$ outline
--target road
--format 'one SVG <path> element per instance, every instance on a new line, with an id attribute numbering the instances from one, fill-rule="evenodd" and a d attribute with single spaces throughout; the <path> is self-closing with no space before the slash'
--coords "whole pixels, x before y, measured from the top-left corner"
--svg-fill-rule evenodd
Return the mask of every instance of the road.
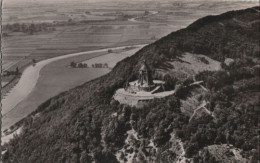
<path id="1" fill-rule="evenodd" d="M 123 46 L 121 47 L 108 48 L 104 49 L 96 50 L 84 52 L 69 54 L 52 58 L 44 60 L 39 62 L 34 66 L 32 65 L 26 68 L 23 73 L 19 81 L 14 87 L 7 95 L 4 100 L 3 98 L 2 101 L 2 110 L 3 120 L 11 110 L 14 108 L 30 94 L 34 89 L 40 76 L 40 72 L 42 68 L 43 68 L 47 65 L 53 62 L 65 59 L 82 55 L 87 55 L 92 53 L 103 52 L 107 52 L 109 49 L 114 50 L 118 50 L 123 49 L 130 46 Z M 132 46 L 139 47 L 143 47 L 148 44 L 144 44 L 140 45 L 134 45 Z M 6 126 L 3 121 L 2 128 L 3 129 L 11 126 Z"/>
<path id="2" fill-rule="evenodd" d="M 47 59 L 39 62 L 35 65 L 31 65 L 24 70 L 21 77 L 19 81 L 2 100 L 2 111 L 3 119 L 5 119 L 6 115 L 16 107 L 21 102 L 26 99 L 26 98 L 34 89 L 36 85 L 39 78 L 41 69 L 47 65 L 53 62 L 67 58 L 90 54 L 92 53 L 105 52 L 109 50 L 118 50 L 123 49 L 130 46 L 120 46 L 120 47 L 107 48 L 103 49 L 90 51 L 75 53 L 65 55 Z M 9 127 L 10 127 L 11 124 L 6 125 L 3 120 L 2 127 L 3 130 Z M 148 44 L 143 44 L 139 45 L 131 45 L 131 46 L 140 47 L 146 46 Z M 150 12 L 152 13 L 146 16 L 150 16 L 159 13 L 157 12 Z M 128 21 L 133 21 L 138 18 L 136 17 Z M 12 122 L 13 125 L 16 122 Z"/>

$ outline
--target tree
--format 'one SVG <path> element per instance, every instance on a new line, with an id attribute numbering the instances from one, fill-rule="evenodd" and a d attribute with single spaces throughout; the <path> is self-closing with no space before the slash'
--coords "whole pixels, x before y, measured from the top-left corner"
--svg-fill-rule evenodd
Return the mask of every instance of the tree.
<path id="1" fill-rule="evenodd" d="M 82 63 L 78 63 L 78 67 L 81 68 L 83 68 L 84 67 Z"/>
<path id="2" fill-rule="evenodd" d="M 70 65 L 72 68 L 76 68 L 76 64 L 73 60 L 70 64 Z"/>
<path id="3" fill-rule="evenodd" d="M 2 36 L 5 37 L 9 36 L 8 33 L 4 33 L 6 32 L 2 33 Z"/>
<path id="4" fill-rule="evenodd" d="M 36 32 L 36 28 L 35 24 L 32 23 L 29 27 L 29 32 L 28 30 L 29 34 L 33 35 L 31 34 L 34 34 Z"/>
<path id="5" fill-rule="evenodd" d="M 200 57 L 201 62 L 206 63 L 204 64 L 209 64 L 209 61 L 204 57 Z"/>
<path id="6" fill-rule="evenodd" d="M 15 74 L 18 75 L 19 74 L 19 70 L 17 66 L 16 69 Z"/>
<path id="7" fill-rule="evenodd" d="M 189 145 L 186 149 L 186 157 L 190 158 L 188 157 L 190 157 L 198 151 L 199 147 L 198 143 L 197 142 L 195 143 L 189 143 Z"/>
<path id="8" fill-rule="evenodd" d="M 36 61 L 33 57 L 32 61 L 35 65 Z"/>
<path id="9" fill-rule="evenodd" d="M 166 89 L 174 89 L 177 81 L 178 80 L 174 77 L 173 77 L 168 74 L 164 76 L 165 85 Z"/>
<path id="10" fill-rule="evenodd" d="M 23 23 L 21 26 L 22 33 L 23 32 L 27 32 L 28 30 L 28 26 L 27 25 Z"/>
<path id="11" fill-rule="evenodd" d="M 20 32 L 21 31 L 21 27 L 19 23 L 14 23 L 16 24 L 13 24 L 14 29 L 12 30 L 15 32 Z"/>

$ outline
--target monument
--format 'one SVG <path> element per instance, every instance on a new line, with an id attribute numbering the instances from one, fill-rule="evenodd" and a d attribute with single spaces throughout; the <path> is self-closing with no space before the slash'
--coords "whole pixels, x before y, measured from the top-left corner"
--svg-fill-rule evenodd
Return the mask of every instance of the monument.
<path id="1" fill-rule="evenodd" d="M 138 85 L 138 89 L 140 90 L 147 91 L 151 91 L 155 86 L 154 82 L 153 81 L 152 75 L 152 71 L 146 63 L 145 60 L 144 60 L 141 67 L 139 71 L 139 78 L 137 83 Z"/>
<path id="2" fill-rule="evenodd" d="M 136 93 L 141 91 L 148 92 L 149 92 L 155 89 L 159 82 L 155 83 L 152 76 L 152 71 L 148 65 L 146 64 L 145 60 L 144 60 L 139 70 L 138 80 L 131 82 L 127 83 L 125 89 L 127 92 L 132 93 Z M 159 83 L 162 84 L 162 83 L 163 82 Z"/>
<path id="3" fill-rule="evenodd" d="M 147 64 L 144 59 L 142 63 L 138 73 L 138 79 L 129 83 L 128 80 L 124 88 L 118 89 L 114 95 L 114 99 L 118 101 L 122 104 L 127 104 L 133 106 L 141 107 L 147 103 L 149 101 L 155 98 L 163 98 L 167 96 L 174 94 L 174 90 L 170 91 L 166 91 L 164 90 L 164 86 L 165 82 L 160 80 L 154 80 L 153 77 L 153 71 Z"/>

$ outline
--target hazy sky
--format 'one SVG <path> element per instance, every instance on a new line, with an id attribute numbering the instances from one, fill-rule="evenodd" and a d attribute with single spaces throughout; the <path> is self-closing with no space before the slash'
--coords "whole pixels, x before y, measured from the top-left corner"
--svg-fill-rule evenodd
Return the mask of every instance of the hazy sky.
<path id="1" fill-rule="evenodd" d="M 134 1 L 136 2 L 141 1 L 139 2 L 149 1 L 160 2 L 164 1 L 173 2 L 190 2 L 194 1 L 203 2 L 219 2 L 223 1 L 230 2 L 236 2 L 255 3 L 255 5 L 258 5 L 259 0 L 0 0 L 1 1 L 3 1 L 3 6 L 11 6 L 16 6 L 20 4 L 24 5 L 31 4 L 56 4 L 60 2 L 71 3 L 71 2 L 75 3 L 79 3 L 84 2 L 84 3 L 99 2 L 116 2 L 114 1 L 125 2 Z"/>
<path id="2" fill-rule="evenodd" d="M 10 3 L 27 2 L 34 2 L 47 3 L 64 2 L 78 1 L 79 2 L 97 2 L 101 1 L 105 2 L 114 1 L 127 1 L 125 2 L 130 1 L 164 1 L 162 0 L 1 0 L 5 2 L 3 3 Z M 253 2 L 257 2 L 260 0 L 204 0 L 202 1 L 207 1 L 211 2 L 218 1 L 238 1 L 251 2 L 255 1 Z M 169 1 L 173 1 L 171 2 L 178 1 L 196 1 L 194 0 L 167 0 Z M 201 1 L 203 0 L 199 0 L 197 1 Z"/>

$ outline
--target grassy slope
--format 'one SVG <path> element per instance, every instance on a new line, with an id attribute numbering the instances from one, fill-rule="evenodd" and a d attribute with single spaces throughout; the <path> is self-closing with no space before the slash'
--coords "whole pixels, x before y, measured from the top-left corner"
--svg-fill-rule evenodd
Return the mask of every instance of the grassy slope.
<path id="1" fill-rule="evenodd" d="M 235 133 L 240 127 L 234 128 L 233 120 L 239 120 L 239 116 L 230 117 L 222 108 L 226 108 L 226 104 L 216 102 L 216 107 L 212 106 L 213 110 L 215 107 L 217 114 L 223 116 L 218 119 L 222 123 L 214 122 L 211 117 L 206 116 L 191 123 L 188 123 L 188 116 L 180 112 L 180 98 L 185 99 L 185 95 L 177 94 L 177 97 L 172 97 L 153 102 L 146 108 L 139 110 L 120 105 L 111 100 L 114 91 L 118 88 L 123 86 L 124 82 L 128 79 L 133 79 L 140 65 L 141 60 L 146 59 L 148 64 L 154 68 L 168 69 L 169 66 L 166 61 L 170 61 L 185 52 L 203 54 L 222 62 L 226 57 L 235 58 L 242 58 L 244 57 L 258 59 L 259 49 L 259 21 L 250 26 L 244 25 L 248 22 L 251 23 L 259 18 L 259 14 L 253 9 L 238 11 L 233 11 L 217 16 L 210 16 L 200 19 L 185 29 L 180 30 L 169 35 L 142 49 L 133 56 L 126 59 L 119 63 L 109 74 L 54 97 L 44 103 L 33 113 L 23 121 L 24 127 L 22 134 L 10 142 L 6 147 L 8 150 L 4 157 L 4 162 L 11 162 L 17 158 L 21 162 L 86 162 L 92 160 L 99 162 L 116 162 L 115 152 L 123 147 L 123 143 L 126 137 L 125 132 L 131 128 L 129 124 L 130 119 L 134 121 L 134 128 L 144 140 L 148 140 L 152 139 L 160 150 L 164 150 L 171 146 L 168 141 L 170 138 L 170 132 L 177 130 L 179 136 L 185 144 L 185 148 L 187 157 L 191 157 L 196 156 L 197 160 L 203 161 L 197 154 L 191 151 L 197 151 L 205 146 L 219 142 L 235 144 L 238 141 L 232 132 L 227 135 L 217 135 L 219 140 L 214 141 L 212 137 L 202 138 L 205 142 L 201 144 L 199 134 L 205 133 L 214 137 L 216 133 L 231 131 L 230 126 Z M 150 155 L 155 156 L 157 161 L 171 161 L 177 158 L 175 154 L 167 152 L 165 157 L 159 154 L 148 153 L 143 148 L 147 142 L 145 141 L 136 145 L 138 153 L 136 158 L 141 162 Z M 242 112 L 245 119 L 252 118 L 255 120 L 255 110 L 251 110 L 249 115 L 247 108 Z M 244 135 L 248 140 L 253 141 L 255 133 L 244 129 Z M 239 124 L 246 125 L 253 129 L 256 124 L 253 122 L 246 122 L 239 121 Z M 251 144 L 243 149 L 251 154 L 250 150 L 257 147 Z M 235 97 L 243 97 L 248 94 L 239 93 L 243 88 L 240 89 Z M 233 20 L 233 17 L 246 23 L 242 25 Z M 117 112 L 118 116 L 113 118 L 110 115 Z M 216 93 L 217 88 L 211 88 L 212 92 Z M 229 108 L 228 110 L 231 114 L 234 110 Z M 231 101 L 236 104 L 236 98 Z M 254 107 L 257 101 L 252 101 Z M 247 78 L 243 79 L 243 74 L 241 78 L 247 82 Z M 253 96 L 258 97 L 257 92 Z M 229 126 L 224 126 L 228 122 Z M 197 135 L 197 137 L 192 137 L 192 135 Z M 241 147 L 241 143 L 236 145 Z M 219 88 L 223 87 L 220 83 Z"/>

